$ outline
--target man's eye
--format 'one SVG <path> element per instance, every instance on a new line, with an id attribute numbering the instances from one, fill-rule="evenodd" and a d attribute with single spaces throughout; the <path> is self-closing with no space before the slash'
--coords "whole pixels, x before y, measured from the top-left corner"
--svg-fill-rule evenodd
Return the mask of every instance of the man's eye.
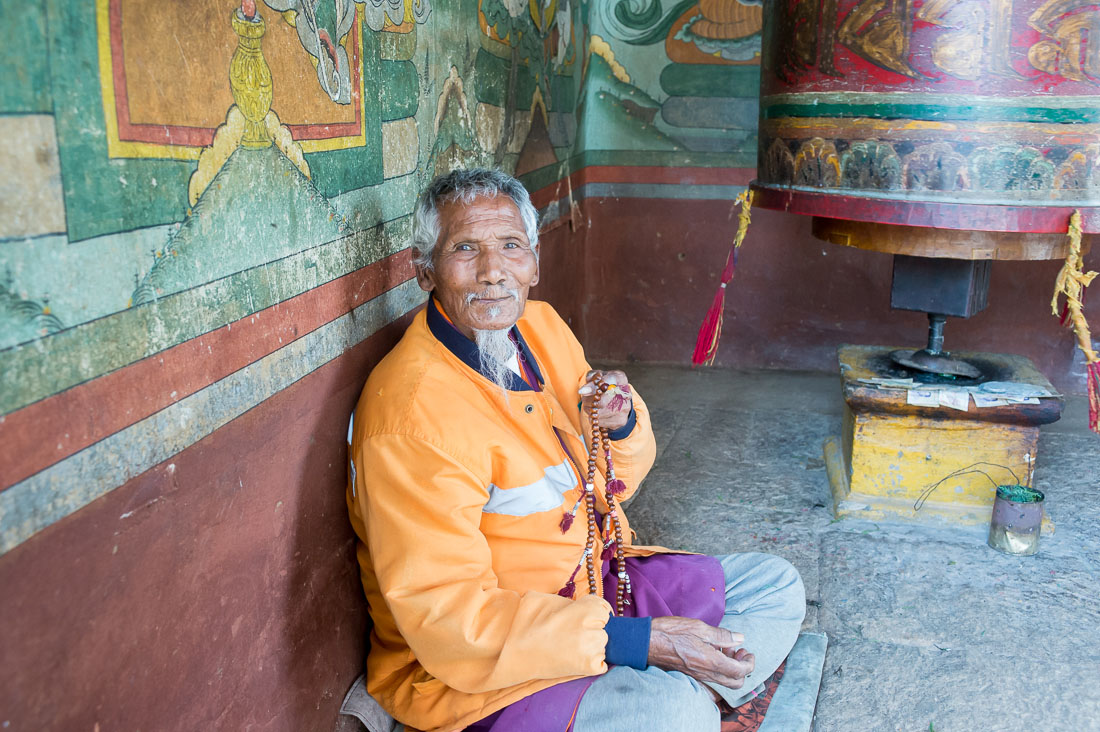
<path id="1" fill-rule="evenodd" d="M 519 244 L 516 242 L 506 242 L 504 246 L 505 248 L 514 249 L 519 247 Z"/>
<path id="2" fill-rule="evenodd" d="M 469 244 L 459 244 L 454 247 L 454 251 L 472 251 L 473 247 Z"/>

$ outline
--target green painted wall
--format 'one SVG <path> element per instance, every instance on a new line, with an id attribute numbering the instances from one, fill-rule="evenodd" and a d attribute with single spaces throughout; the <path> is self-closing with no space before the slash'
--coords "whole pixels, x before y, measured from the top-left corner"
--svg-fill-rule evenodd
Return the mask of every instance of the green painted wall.
<path id="1" fill-rule="evenodd" d="M 0 37 L 0 60 L 9 72 L 0 77 L 0 132 L 9 152 L 0 167 L 0 417 L 35 405 L 376 263 L 407 247 L 408 220 L 418 192 L 434 175 L 458 165 L 496 165 L 519 174 L 533 191 L 586 164 L 747 166 L 755 146 L 753 34 L 730 46 L 750 63 L 715 61 L 714 50 L 675 40 L 703 19 L 697 5 L 654 0 L 644 3 L 562 0 L 538 4 L 506 0 L 325 0 L 312 21 L 300 12 L 300 0 L 257 2 L 264 24 L 260 48 L 273 82 L 266 130 L 276 143 L 263 149 L 239 148 L 245 103 L 231 96 L 231 66 L 250 21 L 231 22 L 233 0 L 198 0 L 184 7 L 146 0 L 49 0 L 12 5 Z M 9 548 L 42 527 L 33 522 L 10 534 Z M 141 439 L 175 442 L 173 435 L 153 431 Z M 324 34 L 332 43 L 322 48 L 313 40 Z M 36 508 L 23 500 L 21 516 Z M 149 385 L 172 392 L 173 383 Z"/>

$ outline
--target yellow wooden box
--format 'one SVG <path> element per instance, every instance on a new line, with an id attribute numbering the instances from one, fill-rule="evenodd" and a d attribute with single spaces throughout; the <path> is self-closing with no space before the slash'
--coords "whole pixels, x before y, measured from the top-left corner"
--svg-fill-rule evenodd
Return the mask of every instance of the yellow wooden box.
<path id="1" fill-rule="evenodd" d="M 978 409 L 971 399 L 966 412 L 945 406 L 929 407 L 909 405 L 906 390 L 879 388 L 859 380 L 900 375 L 889 364 L 890 347 L 842 345 L 838 350 L 845 406 L 842 436 L 826 440 L 824 452 L 837 517 L 915 521 L 923 523 L 978 526 L 989 524 L 995 492 L 995 483 L 977 471 L 953 477 L 932 488 L 942 478 L 970 466 L 981 468 L 999 485 L 1014 482 L 1007 467 L 1026 483 L 1035 467 L 1040 425 L 1058 421 L 1064 404 L 1062 397 L 1042 398 L 1038 405 L 1016 404 Z M 976 364 L 987 374 L 984 381 L 1018 381 L 1056 391 L 1028 359 L 1018 355 L 958 352 L 951 354 Z M 1044 518 L 1044 531 L 1054 529 Z"/>

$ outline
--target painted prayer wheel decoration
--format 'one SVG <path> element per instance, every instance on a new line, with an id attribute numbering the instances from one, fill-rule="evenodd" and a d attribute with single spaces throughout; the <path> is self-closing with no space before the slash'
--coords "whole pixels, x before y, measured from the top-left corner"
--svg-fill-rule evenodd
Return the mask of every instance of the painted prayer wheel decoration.
<path id="1" fill-rule="evenodd" d="M 756 205 L 820 217 L 814 233 L 829 241 L 897 253 L 968 259 L 1045 259 L 1065 256 L 1064 237 L 1071 211 L 1081 209 L 1085 233 L 1100 233 L 1100 10 L 1093 0 L 764 0 L 758 177 L 754 184 Z M 946 236 L 923 227 L 990 232 L 988 236 Z M 888 234 L 882 224 L 912 227 Z"/>

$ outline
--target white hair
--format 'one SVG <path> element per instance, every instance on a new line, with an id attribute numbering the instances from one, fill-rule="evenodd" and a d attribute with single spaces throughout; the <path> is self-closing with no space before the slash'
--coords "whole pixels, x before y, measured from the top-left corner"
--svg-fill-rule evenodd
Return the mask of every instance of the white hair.
<path id="1" fill-rule="evenodd" d="M 439 209 L 442 204 L 458 201 L 468 205 L 479 197 L 509 196 L 515 204 L 522 218 L 528 240 L 537 259 L 538 225 L 538 215 L 524 186 L 515 178 L 499 170 L 483 168 L 457 169 L 435 178 L 419 198 L 414 214 L 412 246 L 415 250 L 413 260 L 415 264 L 429 270 L 433 269 L 433 253 L 440 235 Z"/>

